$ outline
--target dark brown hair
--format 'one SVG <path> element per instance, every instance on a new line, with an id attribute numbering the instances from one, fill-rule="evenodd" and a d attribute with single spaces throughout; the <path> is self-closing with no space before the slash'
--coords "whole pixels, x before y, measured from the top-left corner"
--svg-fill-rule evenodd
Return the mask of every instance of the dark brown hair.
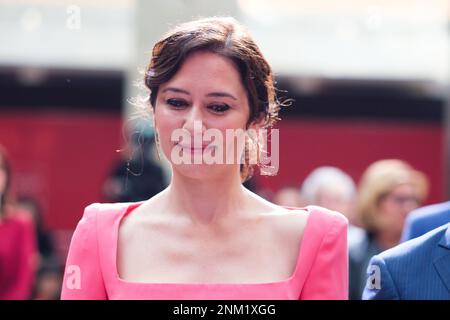
<path id="1" fill-rule="evenodd" d="M 179 69 L 189 54 L 198 51 L 208 51 L 230 59 L 235 65 L 239 73 L 243 85 L 247 92 L 250 114 L 247 124 L 247 128 L 252 122 L 264 119 L 263 127 L 272 127 L 278 119 L 278 113 L 281 105 L 277 99 L 275 90 L 273 74 L 271 68 L 247 30 L 232 17 L 213 17 L 196 20 L 182 24 L 176 27 L 154 45 L 150 62 L 146 70 L 144 78 L 146 87 L 150 90 L 150 105 L 155 107 L 159 87 L 173 77 Z M 244 180 L 251 176 L 251 167 L 245 164 L 240 170 Z"/>
<path id="2" fill-rule="evenodd" d="M 5 171 L 6 179 L 6 181 L 4 190 L 0 190 L 0 219 L 5 213 L 5 209 L 10 199 L 11 174 L 11 169 L 8 156 L 6 151 L 0 144 L 0 170 L 1 170 Z"/>

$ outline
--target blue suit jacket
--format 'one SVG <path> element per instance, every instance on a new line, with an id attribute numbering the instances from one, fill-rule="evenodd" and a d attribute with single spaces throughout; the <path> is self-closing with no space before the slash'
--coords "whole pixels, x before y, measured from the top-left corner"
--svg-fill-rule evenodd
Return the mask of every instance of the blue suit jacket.
<path id="1" fill-rule="evenodd" d="M 370 262 L 368 269 L 369 278 L 363 293 L 363 299 L 398 300 L 429 300 L 427 299 L 439 300 L 443 299 L 450 300 L 450 223 L 436 229 L 418 238 L 406 242 L 373 257 Z"/>
<path id="2" fill-rule="evenodd" d="M 412 211 L 406 220 L 401 240 L 401 242 L 407 241 L 420 236 L 438 227 L 450 222 L 450 201 L 448 202 L 426 206 Z"/>

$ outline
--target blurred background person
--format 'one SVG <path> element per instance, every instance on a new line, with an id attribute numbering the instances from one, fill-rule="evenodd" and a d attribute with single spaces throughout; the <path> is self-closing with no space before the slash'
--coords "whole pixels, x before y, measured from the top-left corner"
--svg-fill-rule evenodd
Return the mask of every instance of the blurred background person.
<path id="1" fill-rule="evenodd" d="M 401 242 L 404 242 L 418 237 L 438 227 L 450 222 L 450 201 L 431 205 L 420 208 L 413 211 L 409 214 L 406 220 L 405 225 L 403 230 Z"/>
<path id="2" fill-rule="evenodd" d="M 32 288 L 34 281 L 36 257 L 36 241 L 34 228 L 31 220 L 27 219 L 13 204 L 11 197 L 11 168 L 5 150 L 0 145 L 0 300 L 9 300 L 30 299 L 32 292 Z"/>
<path id="3" fill-rule="evenodd" d="M 281 206 L 292 207 L 301 207 L 302 205 L 301 196 L 300 198 L 300 193 L 297 187 L 293 186 L 286 186 L 277 191 L 274 195 L 272 201 L 276 204 Z"/>
<path id="4" fill-rule="evenodd" d="M 128 145 L 121 153 L 122 158 L 115 166 L 103 186 L 103 192 L 107 201 L 114 202 L 133 202 L 147 200 L 161 191 L 167 186 L 164 176 L 163 170 L 159 164 L 154 161 L 154 150 L 155 142 L 153 132 L 150 127 L 144 129 L 139 127 L 130 134 L 130 140 Z"/>
<path id="5" fill-rule="evenodd" d="M 356 225 L 356 219 L 354 210 L 356 191 L 356 187 L 352 178 L 342 170 L 338 168 L 329 166 L 323 166 L 315 169 L 306 177 L 301 187 L 300 193 L 302 201 L 305 205 L 317 205 L 337 211 L 345 215 L 351 225 Z"/>
<path id="6" fill-rule="evenodd" d="M 36 233 L 37 246 L 38 252 L 36 277 L 33 288 L 32 298 L 42 300 L 52 300 L 59 299 L 61 284 L 62 262 L 55 249 L 54 238 L 52 232 L 48 230 L 41 207 L 36 199 L 32 197 L 22 195 L 17 198 L 16 204 L 22 215 L 27 215 L 27 218 L 33 223 Z"/>
<path id="7" fill-rule="evenodd" d="M 330 166 L 323 166 L 315 169 L 306 177 L 301 187 L 300 193 L 303 206 L 310 205 L 317 205 L 337 211 L 345 215 L 349 221 L 348 230 L 348 244 L 357 239 L 361 238 L 364 230 L 358 227 L 357 218 L 355 214 L 356 188 L 355 182 L 349 175 L 339 168 Z"/>
<path id="8" fill-rule="evenodd" d="M 366 283 L 366 272 L 370 259 L 381 252 L 395 246 L 399 243 L 405 219 L 408 213 L 415 209 L 426 199 L 428 191 L 428 183 L 424 174 L 415 170 L 406 162 L 395 159 L 377 161 L 369 166 L 364 173 L 359 184 L 357 210 L 361 224 L 365 231 L 362 237 L 358 239 L 354 238 L 349 245 L 350 299 L 360 299 Z"/>

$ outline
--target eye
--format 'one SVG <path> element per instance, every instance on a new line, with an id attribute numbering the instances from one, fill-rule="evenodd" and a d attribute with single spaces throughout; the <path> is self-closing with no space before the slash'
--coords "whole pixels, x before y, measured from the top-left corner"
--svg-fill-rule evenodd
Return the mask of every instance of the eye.
<path id="1" fill-rule="evenodd" d="M 230 107 L 226 104 L 213 104 L 208 106 L 208 109 L 212 110 L 215 113 L 225 113 Z"/>
<path id="2" fill-rule="evenodd" d="M 166 103 L 175 109 L 182 109 L 189 105 L 188 104 L 187 102 L 181 99 L 179 99 L 171 98 L 166 100 Z"/>

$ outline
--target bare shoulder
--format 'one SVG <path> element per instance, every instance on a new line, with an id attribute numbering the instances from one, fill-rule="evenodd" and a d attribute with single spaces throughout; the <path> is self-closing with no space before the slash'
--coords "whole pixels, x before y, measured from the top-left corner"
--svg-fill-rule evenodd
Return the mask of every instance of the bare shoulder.
<path id="1" fill-rule="evenodd" d="M 281 207 L 278 218 L 278 221 L 281 226 L 288 229 L 301 230 L 306 226 L 307 220 L 309 215 L 308 211 L 300 208 L 296 209 L 287 209 Z"/>
<path id="2" fill-rule="evenodd" d="M 159 214 L 162 210 L 158 210 L 158 199 L 152 199 L 145 201 L 130 212 L 121 219 L 119 229 L 119 237 L 120 241 L 126 241 L 139 235 L 139 231 L 148 230 L 150 226 L 151 230 L 156 230 L 164 225 L 167 225 L 167 222 L 163 215 Z"/>
<path id="3" fill-rule="evenodd" d="M 304 231 L 306 227 L 309 214 L 307 210 L 301 209 L 288 209 L 281 207 L 277 207 L 279 208 L 267 217 L 270 221 L 271 226 L 275 232 L 281 236 L 288 244 L 296 243 L 303 237 Z"/>

